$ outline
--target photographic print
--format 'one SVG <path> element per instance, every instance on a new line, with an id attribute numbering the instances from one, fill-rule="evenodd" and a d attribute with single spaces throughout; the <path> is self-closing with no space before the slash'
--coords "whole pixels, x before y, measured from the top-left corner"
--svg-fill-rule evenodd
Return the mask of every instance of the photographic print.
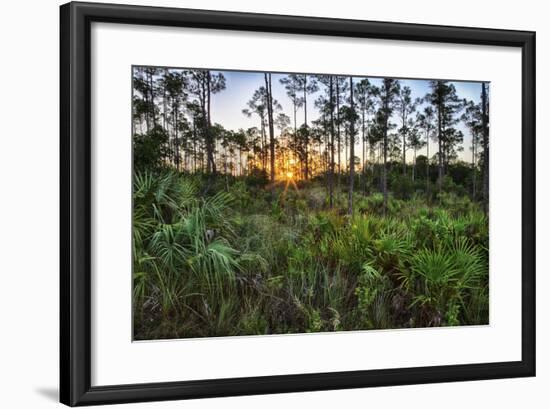
<path id="1" fill-rule="evenodd" d="M 132 66 L 133 226 L 133 340 L 144 340 L 399 329 L 489 324 L 489 112 L 490 86 L 488 82 L 370 77 L 328 74 L 266 72 L 177 67 Z"/>

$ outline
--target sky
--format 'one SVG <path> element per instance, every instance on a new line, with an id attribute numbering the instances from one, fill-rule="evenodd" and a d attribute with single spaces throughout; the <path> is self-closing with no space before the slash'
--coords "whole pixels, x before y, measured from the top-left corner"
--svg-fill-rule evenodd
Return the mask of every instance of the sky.
<path id="1" fill-rule="evenodd" d="M 258 88 L 265 85 L 263 72 L 239 71 L 223 70 L 225 71 L 212 71 L 212 73 L 223 73 L 226 83 L 226 89 L 212 96 L 211 108 L 212 122 L 221 124 L 224 128 L 233 130 L 246 129 L 253 127 L 259 127 L 259 118 L 254 115 L 250 117 L 243 114 L 242 110 L 247 107 L 247 103 Z M 292 103 L 280 81 L 287 74 L 273 73 L 271 77 L 273 97 L 281 104 L 283 112 L 292 120 L 293 116 Z M 471 100 L 476 104 L 480 102 L 481 83 L 477 82 L 457 81 L 450 81 L 455 87 L 459 98 Z M 400 79 L 401 85 L 411 87 L 412 99 L 424 97 L 429 89 L 429 81 L 424 79 Z M 461 121 L 456 127 L 464 133 L 463 151 L 458 154 L 460 160 L 471 161 L 471 149 L 472 138 L 469 131 Z M 323 91 L 321 88 L 318 92 L 308 95 L 308 123 L 318 118 L 319 114 L 313 103 Z M 364 78 L 368 78 L 371 83 L 379 87 L 383 79 L 379 78 L 364 76 L 366 77 L 356 77 L 358 81 Z M 303 107 L 297 110 L 298 126 L 303 123 L 304 111 Z M 430 152 L 436 153 L 437 149 L 436 142 L 430 141 Z M 412 161 L 413 152 L 409 149 L 407 153 L 407 161 Z M 393 113 L 392 122 L 399 124 L 397 113 Z M 423 104 L 417 108 L 417 111 L 423 110 Z M 361 151 L 356 149 L 357 154 L 361 157 Z M 416 154 L 422 154 L 424 148 Z"/>
<path id="2" fill-rule="evenodd" d="M 227 129 L 236 130 L 240 128 L 246 129 L 254 126 L 259 127 L 259 120 L 257 116 L 247 117 L 242 112 L 255 90 L 261 86 L 265 85 L 263 72 L 227 71 L 213 71 L 213 73 L 221 72 L 226 78 L 226 89 L 212 96 L 211 116 L 214 123 L 219 123 Z M 272 78 L 272 87 L 273 97 L 282 105 L 282 111 L 293 119 L 293 109 L 291 99 L 286 95 L 286 91 L 280 80 L 285 74 L 273 73 Z M 459 98 L 471 100 L 476 104 L 480 102 L 481 82 L 450 81 L 455 87 Z M 429 80 L 402 79 L 401 86 L 410 86 L 413 99 L 425 96 L 429 89 Z M 470 133 L 461 121 L 456 127 L 464 133 L 463 151 L 459 153 L 459 159 L 471 162 L 471 153 L 470 149 L 472 139 Z M 318 118 L 318 111 L 314 105 L 314 100 L 324 91 L 320 90 L 316 93 L 308 95 L 308 122 Z M 365 77 L 356 79 L 368 78 L 370 82 L 377 86 L 381 84 L 381 78 Z M 436 142 L 430 141 L 430 152 L 437 152 Z M 297 111 L 297 118 L 304 118 L 303 107 Z M 410 149 L 407 153 L 407 160 L 411 162 L 413 153 Z M 392 122 L 400 124 L 395 113 Z M 298 127 L 304 122 L 298 119 Z M 423 106 L 419 106 L 418 110 L 423 110 Z"/>

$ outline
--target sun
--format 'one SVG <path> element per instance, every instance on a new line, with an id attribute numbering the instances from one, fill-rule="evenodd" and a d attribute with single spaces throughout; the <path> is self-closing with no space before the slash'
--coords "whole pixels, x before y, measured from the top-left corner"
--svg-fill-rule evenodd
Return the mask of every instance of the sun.
<path id="1" fill-rule="evenodd" d="M 287 173 L 286 171 L 286 176 L 288 179 L 292 179 L 293 177 L 293 172 L 289 171 Z"/>

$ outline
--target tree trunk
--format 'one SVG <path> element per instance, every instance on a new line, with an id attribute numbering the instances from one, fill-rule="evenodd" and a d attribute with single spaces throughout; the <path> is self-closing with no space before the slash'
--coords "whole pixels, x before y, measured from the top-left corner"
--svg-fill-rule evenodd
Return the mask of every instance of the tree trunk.
<path id="1" fill-rule="evenodd" d="M 166 132 L 167 135 L 168 133 L 167 120 L 167 113 L 168 109 L 167 104 L 167 96 L 166 81 L 164 81 L 163 88 L 163 127 Z M 168 69 L 165 69 L 165 79 L 168 74 Z M 170 159 L 165 157 L 165 159 Z"/>
<path id="2" fill-rule="evenodd" d="M 293 100 L 293 106 L 294 126 L 294 139 L 293 156 L 296 157 L 296 150 L 298 145 L 297 126 L 297 108 L 296 95 Z"/>
<path id="3" fill-rule="evenodd" d="M 406 175 L 406 134 L 404 130 L 403 132 L 403 137 L 402 156 L 402 169 L 403 175 Z M 403 119 L 403 130 L 405 126 L 405 119 Z"/>
<path id="4" fill-rule="evenodd" d="M 193 163 L 193 172 L 195 173 L 197 169 L 197 155 L 196 142 L 197 138 L 196 131 L 195 117 L 193 117 Z"/>
<path id="5" fill-rule="evenodd" d="M 146 107 L 147 107 L 145 111 L 145 116 L 146 128 L 148 134 L 150 130 L 150 111 L 149 106 L 150 108 L 149 93 L 147 89 L 144 93 L 143 97 L 144 97 Z"/>
<path id="6" fill-rule="evenodd" d="M 334 170 L 335 166 L 334 155 L 334 141 L 335 137 L 334 132 L 334 107 L 333 84 L 333 76 L 330 76 L 329 88 L 330 106 L 330 121 L 331 125 L 330 138 L 330 161 L 329 184 L 329 207 L 332 208 L 334 203 Z"/>
<path id="7" fill-rule="evenodd" d="M 177 104 L 174 104 L 173 108 L 174 126 L 174 139 L 175 161 L 175 166 L 177 171 L 181 170 L 180 169 L 179 151 L 178 130 L 178 112 L 179 108 Z"/>
<path id="8" fill-rule="evenodd" d="M 337 151 L 338 163 L 338 172 L 337 181 L 338 187 L 340 186 L 341 166 L 341 143 L 340 120 L 340 106 L 339 101 L 340 103 L 339 82 L 339 77 L 336 77 L 336 112 L 337 120 L 336 118 L 337 128 L 337 147 L 338 153 Z"/>
<path id="9" fill-rule="evenodd" d="M 385 217 L 387 210 L 388 197 L 387 184 L 387 158 L 388 136 L 388 123 L 389 119 L 387 114 L 389 108 L 387 100 L 384 104 L 384 120 L 383 139 L 384 143 L 383 150 L 383 172 L 382 179 L 383 201 L 383 213 Z"/>
<path id="10" fill-rule="evenodd" d="M 379 180 L 378 183 L 379 187 L 379 191 L 383 191 L 382 172 L 383 174 L 382 167 L 381 165 L 380 167 L 380 162 L 383 155 L 383 140 L 382 143 L 379 143 L 377 155 L 377 167 Z"/>
<path id="11" fill-rule="evenodd" d="M 386 118 L 384 128 L 384 135 L 383 158 L 382 182 L 383 200 L 383 211 L 385 217 L 387 210 L 388 197 L 387 186 L 387 147 L 388 143 L 387 128 L 387 120 Z"/>
<path id="12" fill-rule="evenodd" d="M 427 151 L 426 172 L 426 190 L 427 202 L 429 205 L 430 199 L 430 168 L 429 164 L 430 160 L 429 155 L 429 129 L 426 133 L 426 141 Z"/>
<path id="13" fill-rule="evenodd" d="M 472 177 L 472 200 L 475 201 L 476 199 L 476 134 L 472 132 L 472 172 L 473 170 Z"/>
<path id="14" fill-rule="evenodd" d="M 267 143 L 267 133 L 265 121 L 265 116 L 262 116 L 261 120 L 262 122 L 261 127 L 262 131 L 261 152 L 262 167 L 264 171 L 267 171 L 267 148 L 268 150 Z"/>
<path id="15" fill-rule="evenodd" d="M 307 75 L 304 75 L 304 118 L 305 146 L 304 150 L 305 162 L 305 179 L 308 180 L 309 174 L 308 152 L 309 138 L 309 134 L 307 122 Z"/>
<path id="16" fill-rule="evenodd" d="M 153 79 L 152 72 L 150 69 L 148 72 L 149 87 L 150 97 L 150 108 L 154 127 L 156 124 L 155 106 L 154 99 L 154 94 Z"/>
<path id="17" fill-rule="evenodd" d="M 365 148 L 364 133 L 364 111 L 362 108 L 361 113 L 361 138 L 360 143 L 361 157 L 359 162 L 360 164 L 360 169 L 358 173 L 358 185 L 360 190 L 363 185 L 364 162 L 364 152 Z"/>
<path id="18" fill-rule="evenodd" d="M 438 183 L 439 193 L 443 192 L 442 191 L 443 175 L 443 159 L 442 154 L 443 156 L 442 147 L 442 110 L 441 101 L 439 98 L 438 105 Z"/>
<path id="19" fill-rule="evenodd" d="M 349 180 L 348 203 L 348 213 L 350 217 L 353 215 L 353 200 L 354 178 L 354 147 L 355 143 L 354 136 L 355 131 L 354 127 L 355 117 L 354 113 L 353 88 L 353 77 L 350 77 L 350 105 L 351 111 L 349 143 L 350 143 L 349 174 Z"/>
<path id="20" fill-rule="evenodd" d="M 274 134 L 273 113 L 271 89 L 271 74 L 265 73 L 264 76 L 266 86 L 267 98 L 268 118 L 268 122 L 270 138 L 270 177 L 272 184 L 275 179 L 275 143 Z"/>
<path id="21" fill-rule="evenodd" d="M 412 176 L 412 180 L 413 184 L 415 180 L 416 162 L 416 154 L 417 150 L 418 149 L 414 148 L 413 163 Z"/>
<path id="22" fill-rule="evenodd" d="M 486 214 L 488 214 L 489 208 L 489 143 L 487 109 L 487 101 L 486 88 L 485 83 L 482 83 L 482 120 L 483 142 L 484 157 L 483 166 L 483 193 L 484 209 Z"/>
<path id="23" fill-rule="evenodd" d="M 361 168 L 359 186 L 363 186 L 363 194 L 366 195 L 366 146 L 365 123 L 365 109 L 362 109 L 362 143 L 361 164 Z"/>
<path id="24" fill-rule="evenodd" d="M 203 103 L 203 117 L 205 129 L 205 140 L 207 159 L 207 173 L 215 175 L 216 173 L 216 167 L 214 159 L 214 146 L 211 133 L 211 119 L 210 115 L 211 99 L 211 78 L 210 73 L 208 70 L 206 73 L 205 100 Z"/>
<path id="25" fill-rule="evenodd" d="M 370 165 L 369 163 L 370 172 L 369 179 L 371 188 L 375 187 L 374 186 L 374 176 L 376 169 L 377 162 L 375 165 L 376 151 L 376 146 L 377 145 L 373 144 L 373 141 L 369 141 L 369 157 Z"/>

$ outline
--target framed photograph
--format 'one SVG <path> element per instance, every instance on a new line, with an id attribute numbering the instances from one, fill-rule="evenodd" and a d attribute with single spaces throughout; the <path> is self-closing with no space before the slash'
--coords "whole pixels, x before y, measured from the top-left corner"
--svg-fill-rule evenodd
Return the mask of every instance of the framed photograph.
<path id="1" fill-rule="evenodd" d="M 88 3 L 69 3 L 61 7 L 61 188 L 61 255 L 60 344 L 61 402 L 69 406 L 532 376 L 535 372 L 535 36 L 533 32 Z"/>

